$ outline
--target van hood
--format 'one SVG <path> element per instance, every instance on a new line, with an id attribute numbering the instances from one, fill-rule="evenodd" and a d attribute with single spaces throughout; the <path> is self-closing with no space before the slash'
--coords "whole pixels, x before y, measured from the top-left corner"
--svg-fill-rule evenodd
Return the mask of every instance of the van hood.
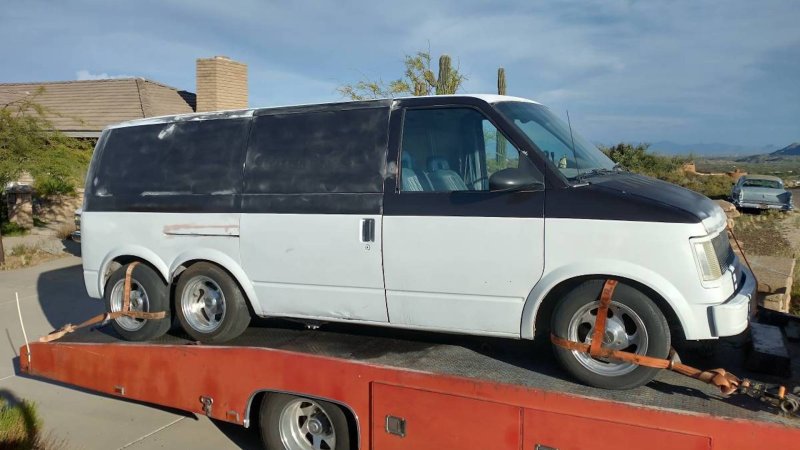
<path id="1" fill-rule="evenodd" d="M 646 176 L 622 172 L 600 177 L 594 177 L 589 180 L 591 188 L 629 200 L 634 204 L 650 203 L 659 209 L 666 209 L 692 217 L 703 224 L 708 233 L 714 233 L 725 227 L 727 223 L 727 218 L 723 210 L 717 203 L 705 196 L 693 191 L 670 183 Z"/>

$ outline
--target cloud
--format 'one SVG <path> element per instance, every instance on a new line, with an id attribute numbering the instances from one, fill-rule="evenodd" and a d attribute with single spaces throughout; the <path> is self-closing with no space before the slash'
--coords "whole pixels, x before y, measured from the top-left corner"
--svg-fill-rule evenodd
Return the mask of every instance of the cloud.
<path id="1" fill-rule="evenodd" d="M 104 72 L 102 73 L 91 73 L 89 70 L 83 69 L 76 71 L 76 79 L 81 81 L 86 80 L 102 80 L 107 79 L 130 78 L 135 78 L 130 75 L 110 75 Z"/>
<path id="2" fill-rule="evenodd" d="M 505 67 L 509 94 L 542 100 L 556 111 L 569 110 L 574 123 L 590 140 L 606 142 L 629 140 L 758 144 L 800 140 L 800 86 L 796 82 L 800 57 L 800 9 L 785 0 L 728 0 L 674 0 L 666 3 L 625 0 L 561 0 L 553 3 L 518 0 L 497 3 L 463 0 L 384 2 L 345 0 L 334 2 L 241 0 L 234 8 L 217 0 L 141 0 L 135 3 L 74 0 L 69 5 L 43 0 L 28 0 L 0 14 L 0 42 L 24 42 L 4 48 L 6 59 L 15 63 L 0 66 L 0 81 L 28 81 L 119 76 L 123 74 L 145 77 L 183 89 L 194 90 L 194 59 L 223 54 L 249 64 L 251 104 L 258 106 L 340 100 L 334 87 L 364 78 L 391 80 L 403 75 L 403 55 L 430 48 L 434 56 L 448 52 L 467 77 L 465 92 L 495 92 L 496 67 Z"/>

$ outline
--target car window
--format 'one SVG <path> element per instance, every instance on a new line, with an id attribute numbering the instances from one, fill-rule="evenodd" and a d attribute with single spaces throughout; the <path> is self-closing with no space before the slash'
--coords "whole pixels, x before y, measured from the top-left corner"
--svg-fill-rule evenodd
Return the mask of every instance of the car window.
<path id="1" fill-rule="evenodd" d="M 775 180 L 759 179 L 746 179 L 743 184 L 743 186 L 748 187 L 758 187 L 776 189 L 782 189 L 781 183 Z"/>
<path id="2" fill-rule="evenodd" d="M 403 126 L 401 157 L 401 191 L 413 192 L 489 191 L 489 177 L 499 170 L 520 167 L 520 152 L 484 115 L 475 109 L 454 107 L 450 108 L 410 109 L 405 112 Z M 527 159 L 522 157 L 528 167 Z"/>
<path id="3" fill-rule="evenodd" d="M 388 107 L 376 107 L 324 111 L 263 115 L 255 119 L 247 151 L 244 190 L 246 194 L 361 193 L 378 193 L 383 191 L 384 170 L 388 137 Z"/>

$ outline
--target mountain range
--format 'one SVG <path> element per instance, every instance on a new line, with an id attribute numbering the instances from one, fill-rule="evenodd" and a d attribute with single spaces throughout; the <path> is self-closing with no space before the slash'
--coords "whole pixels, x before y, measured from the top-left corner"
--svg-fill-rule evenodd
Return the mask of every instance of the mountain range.
<path id="1" fill-rule="evenodd" d="M 784 149 L 777 150 L 778 147 L 774 145 L 758 146 L 749 146 L 719 143 L 709 143 L 681 144 L 670 141 L 661 141 L 650 144 L 649 150 L 655 153 L 666 155 L 684 155 L 693 154 L 697 156 L 740 156 L 771 153 L 784 150 Z"/>
<path id="2" fill-rule="evenodd" d="M 796 160 L 800 159 L 800 142 L 795 142 L 778 150 L 765 154 L 758 154 L 737 159 L 737 161 L 746 162 L 767 162 Z"/>

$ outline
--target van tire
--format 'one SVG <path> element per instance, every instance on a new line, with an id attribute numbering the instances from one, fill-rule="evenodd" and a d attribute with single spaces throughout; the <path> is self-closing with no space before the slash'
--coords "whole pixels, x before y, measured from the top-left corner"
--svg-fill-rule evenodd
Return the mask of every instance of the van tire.
<path id="1" fill-rule="evenodd" d="M 183 329 L 192 339 L 205 343 L 220 343 L 228 341 L 240 335 L 249 325 L 251 318 L 246 301 L 236 281 L 227 272 L 213 264 L 200 262 L 192 265 L 180 274 L 175 291 L 174 306 L 175 313 Z"/>
<path id="2" fill-rule="evenodd" d="M 131 341 L 146 341 L 156 339 L 165 334 L 171 328 L 171 321 L 169 303 L 169 291 L 167 285 L 156 271 L 147 265 L 139 263 L 135 266 L 131 274 L 131 309 L 146 312 L 166 312 L 166 317 L 162 319 L 146 320 L 127 317 L 120 317 L 111 321 L 112 327 L 123 339 Z M 107 312 L 116 312 L 122 309 L 125 278 L 129 265 L 125 265 L 114 271 L 107 281 L 104 291 L 104 301 Z"/>
<path id="3" fill-rule="evenodd" d="M 351 432 L 346 415 L 340 406 L 326 401 L 279 393 L 266 394 L 261 406 L 259 417 L 259 426 L 263 444 L 267 450 L 284 450 L 311 446 L 313 437 L 308 432 L 303 434 L 297 421 L 298 406 L 305 406 L 304 411 L 315 411 L 317 415 L 317 422 L 323 424 L 323 434 L 334 437 L 334 441 L 325 441 L 332 450 L 351 450 L 350 440 Z M 303 423 L 307 423 L 310 418 L 301 419 Z"/>
<path id="4" fill-rule="evenodd" d="M 657 358 L 667 358 L 671 342 L 671 337 L 667 320 L 656 304 L 647 295 L 632 287 L 621 282 L 615 288 L 609 310 L 607 329 L 615 339 L 614 349 L 633 352 Z M 554 344 L 553 348 L 556 357 L 564 368 L 574 377 L 583 383 L 597 387 L 617 390 L 630 389 L 644 385 L 655 377 L 660 369 L 600 360 L 583 353 L 566 349 Z M 552 317 L 551 330 L 560 337 L 589 344 L 597 306 L 605 280 L 590 280 L 579 285 L 569 292 L 557 305 Z"/>

